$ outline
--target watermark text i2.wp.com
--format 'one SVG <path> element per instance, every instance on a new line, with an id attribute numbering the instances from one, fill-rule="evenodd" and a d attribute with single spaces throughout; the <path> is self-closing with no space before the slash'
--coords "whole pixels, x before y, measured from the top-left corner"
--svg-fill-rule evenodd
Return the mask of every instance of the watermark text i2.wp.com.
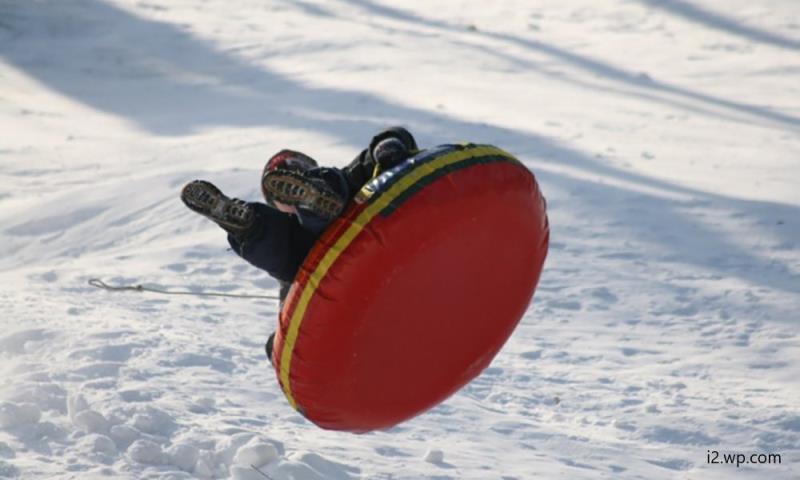
<path id="1" fill-rule="evenodd" d="M 781 464 L 781 455 L 774 453 L 754 453 L 750 454 L 742 453 L 727 453 L 714 450 L 707 450 L 707 464 L 723 464 L 736 465 L 737 468 L 743 465 L 754 465 Z"/>

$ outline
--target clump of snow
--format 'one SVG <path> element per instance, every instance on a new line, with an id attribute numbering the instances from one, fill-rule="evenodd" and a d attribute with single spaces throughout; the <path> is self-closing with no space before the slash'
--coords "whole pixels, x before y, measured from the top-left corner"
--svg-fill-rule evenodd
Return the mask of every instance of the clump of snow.
<path id="1" fill-rule="evenodd" d="M 92 410 L 84 410 L 77 413 L 73 416 L 73 422 L 75 426 L 84 431 L 90 433 L 106 433 L 109 431 L 110 425 L 107 419 L 99 412 Z"/>
<path id="2" fill-rule="evenodd" d="M 209 413 L 215 410 L 216 406 L 216 402 L 213 398 L 207 397 L 198 397 L 193 400 L 193 403 L 189 406 L 189 410 L 195 413 Z"/>
<path id="3" fill-rule="evenodd" d="M 236 465 L 230 468 L 230 472 L 232 480 L 265 480 L 265 476 L 261 473 L 251 467 L 248 467 Z M 303 477 L 299 477 L 299 476 L 295 478 L 298 480 L 307 480 Z"/>
<path id="4" fill-rule="evenodd" d="M 9 445 L 4 442 L 0 442 L 0 458 L 4 458 L 9 459 L 16 457 L 14 452 Z"/>
<path id="5" fill-rule="evenodd" d="M 114 441 L 110 438 L 104 435 L 93 435 L 92 447 L 94 452 L 105 454 L 111 456 L 117 454 L 117 447 Z"/>
<path id="6" fill-rule="evenodd" d="M 800 432 L 800 415 L 796 414 L 791 415 L 787 415 L 778 422 L 777 421 L 777 425 L 786 430 L 793 432 Z"/>
<path id="7" fill-rule="evenodd" d="M 140 437 L 140 432 L 134 428 L 127 425 L 115 425 L 110 428 L 110 435 L 117 445 L 119 449 L 124 450 Z"/>
<path id="8" fill-rule="evenodd" d="M 52 337 L 52 333 L 44 329 L 26 329 L 0 337 L 0 353 L 20 354 L 32 351 L 38 346 L 42 345 L 42 342 Z"/>
<path id="9" fill-rule="evenodd" d="M 615 419 L 612 423 L 613 426 L 618 429 L 623 430 L 631 431 L 635 431 L 637 428 L 635 423 L 627 420 L 621 419 Z"/>
<path id="10" fill-rule="evenodd" d="M 199 456 L 199 452 L 198 448 L 190 444 L 176 444 L 167 449 L 166 453 L 170 463 L 185 471 L 189 472 L 193 471 L 198 460 Z"/>
<path id="11" fill-rule="evenodd" d="M 318 454 L 310 452 L 294 452 L 284 458 L 272 463 L 262 470 L 275 480 L 352 480 L 357 477 L 358 470 L 330 460 Z M 250 474 L 242 467 L 237 466 L 232 468 L 242 475 L 243 480 L 251 480 Z"/>
<path id="12" fill-rule="evenodd" d="M 203 451 L 199 453 L 194 469 L 194 475 L 200 478 L 206 479 L 211 478 L 215 475 L 216 465 L 213 452 Z"/>
<path id="13" fill-rule="evenodd" d="M 171 471 L 166 473 L 159 477 L 159 480 L 195 480 L 195 478 L 189 474 L 184 472 L 179 472 Z"/>
<path id="14" fill-rule="evenodd" d="M 141 439 L 136 441 L 127 449 L 127 454 L 132 461 L 143 464 L 152 465 L 161 465 L 165 463 L 164 453 L 160 445 L 149 440 Z"/>
<path id="15" fill-rule="evenodd" d="M 14 478 L 18 477 L 20 473 L 19 469 L 12 464 L 2 460 L 0 460 L 0 478 Z"/>
<path id="16" fill-rule="evenodd" d="M 2 402 L 0 405 L 0 429 L 8 429 L 28 424 L 37 423 L 41 417 L 41 411 L 37 405 L 29 403 L 25 403 L 17 404 L 9 402 Z"/>
<path id="17" fill-rule="evenodd" d="M 79 443 L 81 450 L 87 452 L 92 458 L 96 458 L 105 463 L 111 463 L 118 453 L 117 447 L 114 441 L 107 436 L 98 434 L 88 434 L 80 439 Z"/>
<path id="18" fill-rule="evenodd" d="M 255 433 L 246 432 L 242 432 L 223 439 L 216 445 L 216 455 L 220 462 L 229 465 L 233 463 L 239 448 L 248 443 L 252 439 L 256 437 Z"/>
<path id="19" fill-rule="evenodd" d="M 279 458 L 279 454 L 275 446 L 269 443 L 263 443 L 256 439 L 243 446 L 238 449 L 233 459 L 233 463 L 240 465 L 260 467 Z"/>
<path id="20" fill-rule="evenodd" d="M 440 449 L 434 448 L 427 451 L 425 455 L 424 460 L 429 463 L 440 464 L 444 462 L 444 452 Z"/>
<path id="21" fill-rule="evenodd" d="M 133 425 L 140 431 L 146 433 L 168 435 L 174 429 L 175 425 L 173 417 L 162 410 L 151 406 L 147 406 L 146 410 L 133 416 Z"/>
<path id="22" fill-rule="evenodd" d="M 62 415 L 66 408 L 66 392 L 60 385 L 50 382 L 46 375 L 42 375 L 41 381 L 22 388 L 8 400 L 18 403 L 32 403 L 37 405 L 43 412 L 52 411 Z"/>
<path id="23" fill-rule="evenodd" d="M 81 412 L 89 409 L 89 405 L 85 397 L 81 394 L 73 394 L 67 397 L 67 409 L 69 417 L 74 420 L 76 415 Z"/>

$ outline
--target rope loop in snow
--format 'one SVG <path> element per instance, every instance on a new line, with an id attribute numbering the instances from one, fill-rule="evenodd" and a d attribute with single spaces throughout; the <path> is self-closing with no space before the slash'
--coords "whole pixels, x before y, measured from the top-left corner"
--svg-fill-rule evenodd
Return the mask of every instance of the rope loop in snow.
<path id="1" fill-rule="evenodd" d="M 116 286 L 110 285 L 98 278 L 93 278 L 88 280 L 88 284 L 94 287 L 113 292 L 131 291 L 156 293 L 160 294 L 171 295 L 209 296 L 235 298 L 261 299 L 280 300 L 277 295 L 234 294 L 219 292 L 202 292 L 180 291 L 165 290 L 156 288 L 146 287 L 140 284 L 134 285 L 120 285 Z"/>

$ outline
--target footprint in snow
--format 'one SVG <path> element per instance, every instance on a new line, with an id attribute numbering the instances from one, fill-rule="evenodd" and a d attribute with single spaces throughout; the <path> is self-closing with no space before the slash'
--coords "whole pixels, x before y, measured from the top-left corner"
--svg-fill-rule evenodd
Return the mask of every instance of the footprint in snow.
<path id="1" fill-rule="evenodd" d="M 76 359 L 87 358 L 99 361 L 112 362 L 127 362 L 132 356 L 135 348 L 141 347 L 143 345 L 130 343 L 129 344 L 107 345 L 89 349 L 83 349 L 74 351 L 69 354 L 69 358 Z"/>
<path id="2" fill-rule="evenodd" d="M 572 300 L 551 300 L 547 302 L 547 307 L 554 309 L 558 309 L 574 311 L 580 310 L 582 308 L 582 304 L 578 301 Z"/>
<path id="3" fill-rule="evenodd" d="M 30 329 L 16 332 L 0 338 L 0 353 L 19 354 L 28 353 L 36 348 L 40 345 L 56 336 L 54 332 L 43 329 Z"/>
<path id="4" fill-rule="evenodd" d="M 671 470 L 680 471 L 687 471 L 693 468 L 694 464 L 686 460 L 680 459 L 668 459 L 666 460 L 647 460 L 648 463 L 667 469 Z"/>

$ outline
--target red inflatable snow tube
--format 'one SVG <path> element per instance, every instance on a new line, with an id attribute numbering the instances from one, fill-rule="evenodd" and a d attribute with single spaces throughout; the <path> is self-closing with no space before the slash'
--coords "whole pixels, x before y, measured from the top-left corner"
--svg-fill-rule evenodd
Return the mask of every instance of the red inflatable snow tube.
<path id="1" fill-rule="evenodd" d="M 546 257 L 549 234 L 545 203 L 531 171 L 507 153 L 495 147 L 468 144 L 443 146 L 420 153 L 369 182 L 345 212 L 325 232 L 306 259 L 286 299 L 274 345 L 273 358 L 278 379 L 290 404 L 319 427 L 360 433 L 392 427 L 437 405 L 481 373 L 490 363 L 514 330 L 530 303 Z"/>

